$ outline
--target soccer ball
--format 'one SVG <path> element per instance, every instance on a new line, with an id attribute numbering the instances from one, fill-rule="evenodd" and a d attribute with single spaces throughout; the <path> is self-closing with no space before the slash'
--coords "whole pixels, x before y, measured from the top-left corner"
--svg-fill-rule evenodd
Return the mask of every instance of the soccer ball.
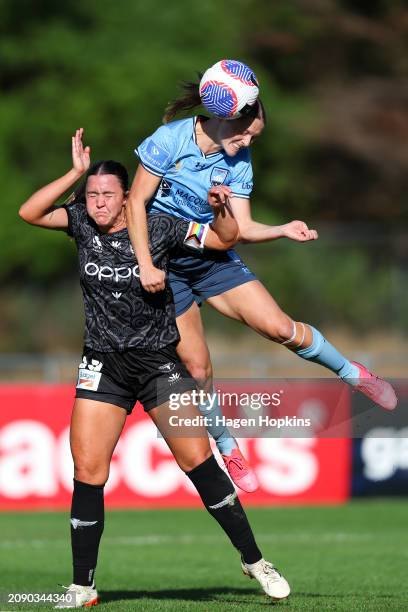
<path id="1" fill-rule="evenodd" d="M 259 93 L 259 88 L 256 76 L 252 70 L 243 63 L 235 60 L 221 60 L 206 70 L 200 82 L 199 91 L 202 103 L 207 110 L 212 114 L 223 119 L 235 119 L 243 116 L 256 101 Z"/>

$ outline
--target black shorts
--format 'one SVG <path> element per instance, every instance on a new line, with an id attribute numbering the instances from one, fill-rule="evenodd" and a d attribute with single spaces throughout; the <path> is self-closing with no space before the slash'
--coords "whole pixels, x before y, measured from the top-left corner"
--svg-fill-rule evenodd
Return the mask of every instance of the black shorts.
<path id="1" fill-rule="evenodd" d="M 113 404 L 125 408 L 130 415 L 137 400 L 142 404 L 146 412 L 168 401 L 171 395 L 182 393 L 197 388 L 194 381 L 177 355 L 175 345 L 169 345 L 156 351 L 142 350 L 129 350 L 122 352 L 101 352 L 85 347 L 79 369 L 78 379 L 76 387 L 76 397 L 100 401 Z"/>

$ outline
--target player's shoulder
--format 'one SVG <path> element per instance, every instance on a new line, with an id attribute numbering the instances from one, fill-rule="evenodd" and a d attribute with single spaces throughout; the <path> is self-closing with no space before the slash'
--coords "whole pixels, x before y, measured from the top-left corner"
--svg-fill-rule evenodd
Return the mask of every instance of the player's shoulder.
<path id="1" fill-rule="evenodd" d="M 159 126 L 153 134 L 145 140 L 138 152 L 152 155 L 153 162 L 157 162 L 161 152 L 164 159 L 168 160 L 168 154 L 173 155 L 190 140 L 193 128 L 193 118 L 178 120 Z"/>
<path id="2" fill-rule="evenodd" d="M 74 223 L 82 223 L 87 220 L 88 216 L 87 214 L 85 202 L 77 201 L 72 201 L 74 202 L 69 202 L 63 205 L 67 212 L 69 219 Z"/>
<path id="3" fill-rule="evenodd" d="M 96 230 L 96 224 L 88 215 L 85 201 L 74 201 L 74 202 L 65 204 L 64 206 L 67 212 L 68 218 L 68 235 L 75 237 L 78 240 L 87 239 L 95 234 Z"/>
<path id="4" fill-rule="evenodd" d="M 156 133 L 160 133 L 161 137 L 167 137 L 176 140 L 186 137 L 191 137 L 192 131 L 194 124 L 194 118 L 189 117 L 184 119 L 172 121 L 163 125 L 159 127 Z"/>

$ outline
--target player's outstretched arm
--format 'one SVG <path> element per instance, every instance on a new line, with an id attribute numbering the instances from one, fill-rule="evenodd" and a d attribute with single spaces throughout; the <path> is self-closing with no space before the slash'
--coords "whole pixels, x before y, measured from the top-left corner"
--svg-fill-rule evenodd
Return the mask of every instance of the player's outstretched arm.
<path id="1" fill-rule="evenodd" d="M 78 181 L 78 179 L 88 170 L 90 163 L 90 147 L 83 147 L 82 139 L 83 133 L 83 128 L 79 128 L 72 138 L 72 154 L 73 166 L 66 174 L 38 190 L 20 207 L 19 212 L 20 217 L 29 224 L 51 229 L 66 229 L 68 226 L 68 218 L 66 210 L 55 205 L 59 198 Z"/>
<path id="2" fill-rule="evenodd" d="M 140 273 L 140 281 L 143 287 L 146 291 L 154 293 L 165 289 L 165 273 L 154 266 L 149 249 L 146 210 L 146 206 L 151 199 L 158 188 L 161 178 L 150 173 L 139 165 L 129 193 L 126 209 L 128 231 L 139 267 Z"/>
<path id="3" fill-rule="evenodd" d="M 277 226 L 272 226 L 256 222 L 252 219 L 250 205 L 250 200 L 236 197 L 230 200 L 232 210 L 239 227 L 240 241 L 246 243 L 254 243 L 270 241 L 285 237 L 295 241 L 304 242 L 317 239 L 318 235 L 317 231 L 313 229 L 309 229 L 306 223 L 298 220 L 285 224 Z"/>
<path id="4" fill-rule="evenodd" d="M 238 225 L 230 207 L 229 198 L 231 191 L 229 187 L 222 185 L 210 188 L 207 199 L 214 213 L 214 219 L 210 224 L 208 232 L 205 239 L 205 247 L 210 249 L 227 250 L 233 247 L 239 241 L 239 230 Z"/>

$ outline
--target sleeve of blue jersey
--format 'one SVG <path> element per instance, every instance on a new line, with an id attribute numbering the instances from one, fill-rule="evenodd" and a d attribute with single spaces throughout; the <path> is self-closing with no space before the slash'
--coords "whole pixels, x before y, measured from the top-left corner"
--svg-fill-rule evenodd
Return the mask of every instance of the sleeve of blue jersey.
<path id="1" fill-rule="evenodd" d="M 142 165 L 146 170 L 155 175 L 160 177 L 164 176 L 166 172 L 172 164 L 173 160 L 173 154 L 174 144 L 171 137 L 171 133 L 167 126 L 160 126 L 154 134 L 145 139 L 135 150 L 136 155 L 138 156 Z"/>
<path id="2" fill-rule="evenodd" d="M 249 153 L 245 158 L 241 160 L 236 164 L 231 181 L 228 186 L 232 189 L 231 197 L 236 197 L 249 199 L 253 188 L 253 174 L 251 160 L 250 161 Z"/>

